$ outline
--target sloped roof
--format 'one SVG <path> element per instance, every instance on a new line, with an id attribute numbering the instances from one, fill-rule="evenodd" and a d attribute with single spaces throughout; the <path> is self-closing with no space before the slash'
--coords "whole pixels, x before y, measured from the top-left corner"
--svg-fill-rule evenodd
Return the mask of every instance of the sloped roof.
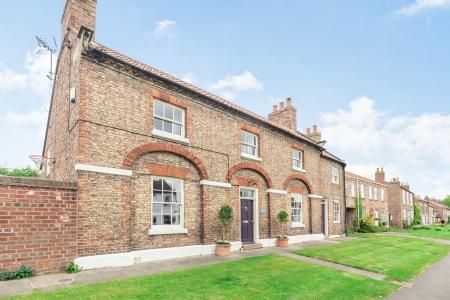
<path id="1" fill-rule="evenodd" d="M 368 182 L 370 182 L 374 184 L 385 185 L 385 184 L 377 182 L 374 180 L 367 177 L 362 176 L 348 171 L 345 171 L 346 178 L 347 177 L 349 177 L 361 180 Z"/>
<path id="2" fill-rule="evenodd" d="M 279 129 L 291 135 L 317 147 L 322 150 L 323 150 L 322 155 L 338 162 L 346 163 L 341 159 L 327 151 L 320 145 L 312 139 L 299 131 L 291 129 L 271 121 L 266 118 L 261 116 L 234 103 L 191 84 L 164 72 L 158 69 L 138 61 L 114 50 L 96 42 L 90 42 L 90 48 L 100 52 L 112 58 L 124 63 L 177 85 L 196 93 L 229 108 L 244 114 L 252 118 L 271 126 Z"/>

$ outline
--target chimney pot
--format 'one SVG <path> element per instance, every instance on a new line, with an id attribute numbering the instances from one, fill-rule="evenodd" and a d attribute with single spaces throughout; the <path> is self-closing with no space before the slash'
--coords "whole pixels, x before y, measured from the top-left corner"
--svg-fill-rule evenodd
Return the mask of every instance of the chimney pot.
<path id="1" fill-rule="evenodd" d="M 306 131 L 307 136 L 310 136 L 311 134 L 311 129 L 309 128 L 307 128 Z"/>
<path id="2" fill-rule="evenodd" d="M 273 112 L 277 112 L 278 111 L 278 107 L 275 103 L 275 105 L 273 105 Z"/>
<path id="3" fill-rule="evenodd" d="M 313 125 L 313 133 L 314 135 L 318 134 L 318 129 L 317 125 Z"/>
<path id="4" fill-rule="evenodd" d="M 282 102 L 279 102 L 279 109 L 280 111 L 284 110 L 284 102 L 280 101 Z"/>
<path id="5" fill-rule="evenodd" d="M 292 106 L 292 100 L 290 97 L 286 99 L 286 104 L 288 107 Z"/>

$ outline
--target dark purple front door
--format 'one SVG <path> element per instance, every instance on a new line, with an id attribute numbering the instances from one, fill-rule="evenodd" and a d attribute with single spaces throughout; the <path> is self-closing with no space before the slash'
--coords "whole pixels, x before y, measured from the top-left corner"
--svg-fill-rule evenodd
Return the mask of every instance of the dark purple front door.
<path id="1" fill-rule="evenodd" d="M 241 199 L 241 239 L 242 243 L 253 243 L 254 241 L 253 224 L 254 220 L 253 215 L 253 201 L 251 200 Z"/>

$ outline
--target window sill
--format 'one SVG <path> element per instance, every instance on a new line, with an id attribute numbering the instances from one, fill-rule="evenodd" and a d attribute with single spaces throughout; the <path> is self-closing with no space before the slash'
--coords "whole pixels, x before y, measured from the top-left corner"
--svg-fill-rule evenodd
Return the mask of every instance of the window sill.
<path id="1" fill-rule="evenodd" d="M 253 160 L 261 162 L 262 160 L 262 158 L 251 155 L 245 153 L 241 153 L 241 157 L 242 157 Z"/>
<path id="2" fill-rule="evenodd" d="M 306 173 L 306 170 L 304 169 L 293 166 L 293 170 L 296 171 L 304 173 Z"/>
<path id="3" fill-rule="evenodd" d="M 305 225 L 301 223 L 291 223 L 291 228 L 305 228 Z"/>
<path id="4" fill-rule="evenodd" d="M 187 144 L 189 144 L 189 139 L 188 139 L 184 137 L 168 133 L 160 130 L 154 129 L 153 129 L 151 133 L 154 136 L 160 137 L 176 141 L 181 142 Z"/>
<path id="5" fill-rule="evenodd" d="M 338 221 L 333 221 L 333 224 L 340 224 L 342 222 Z"/>
<path id="6" fill-rule="evenodd" d="M 157 226 L 155 227 L 151 227 L 148 232 L 149 235 L 157 235 L 176 234 L 187 234 L 188 232 L 187 228 L 179 227 L 172 227 L 174 228 L 169 227 L 165 227 L 159 228 Z"/>

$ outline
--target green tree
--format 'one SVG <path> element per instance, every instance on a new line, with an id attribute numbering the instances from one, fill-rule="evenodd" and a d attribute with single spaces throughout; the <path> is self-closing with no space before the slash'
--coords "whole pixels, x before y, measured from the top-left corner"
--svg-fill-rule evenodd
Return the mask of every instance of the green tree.
<path id="1" fill-rule="evenodd" d="M 226 242 L 226 234 L 228 229 L 232 222 L 233 218 L 233 210 L 231 206 L 227 204 L 221 207 L 218 212 L 217 217 L 221 225 L 222 229 L 222 242 Z"/>
<path id="2" fill-rule="evenodd" d="M 448 196 L 443 200 L 443 204 L 444 204 L 449 207 L 450 207 L 450 195 L 446 195 Z"/>
<path id="3" fill-rule="evenodd" d="M 420 225 L 421 223 L 421 209 L 419 205 L 418 204 L 414 204 L 414 218 L 412 222 L 412 225 Z"/>
<path id="4" fill-rule="evenodd" d="M 355 200 L 356 220 L 356 225 L 358 231 L 360 226 L 360 221 L 363 216 L 362 215 L 362 209 L 361 194 L 359 189 L 358 192 L 357 196 Z"/>
<path id="5" fill-rule="evenodd" d="M 31 167 L 21 168 L 16 168 L 11 170 L 1 167 L 0 168 L 0 176 L 4 176 L 23 177 L 39 177 L 39 173 L 38 170 L 30 168 Z"/>

